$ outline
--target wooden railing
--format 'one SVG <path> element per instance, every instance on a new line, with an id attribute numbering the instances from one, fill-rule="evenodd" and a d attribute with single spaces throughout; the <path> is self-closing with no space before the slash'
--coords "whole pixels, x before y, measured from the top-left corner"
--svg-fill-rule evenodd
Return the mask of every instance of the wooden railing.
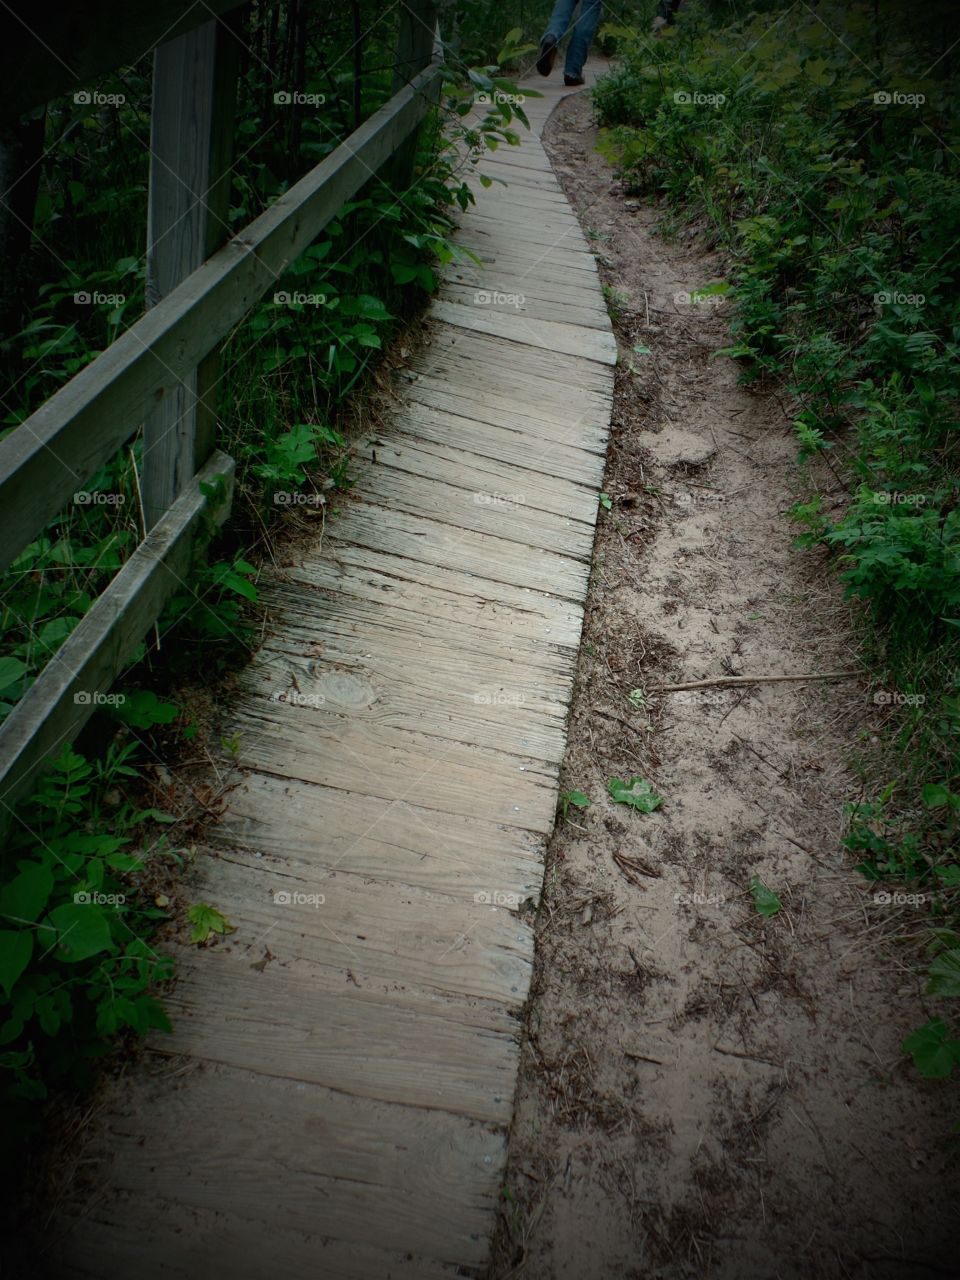
<path id="1" fill-rule="evenodd" d="M 437 3 L 405 0 L 401 12 L 393 97 L 266 211 L 227 241 L 221 233 L 226 221 L 236 68 L 229 14 L 186 30 L 187 18 L 168 2 L 158 6 L 180 33 L 155 50 L 148 227 L 148 309 L 140 319 L 0 443 L 0 568 L 7 566 L 142 425 L 144 441 L 141 474 L 146 536 L 0 727 L 0 823 L 59 744 L 72 739 L 96 708 L 95 694 L 107 691 L 189 570 L 193 537 L 203 518 L 222 523 L 229 515 L 234 467 L 233 460 L 216 449 L 213 397 L 218 345 L 356 192 L 389 161 L 392 184 L 404 186 L 411 176 L 416 129 L 437 98 L 440 74 L 435 45 Z M 92 52 L 84 65 L 109 70 Z M 238 6 L 219 3 L 216 13 Z"/>

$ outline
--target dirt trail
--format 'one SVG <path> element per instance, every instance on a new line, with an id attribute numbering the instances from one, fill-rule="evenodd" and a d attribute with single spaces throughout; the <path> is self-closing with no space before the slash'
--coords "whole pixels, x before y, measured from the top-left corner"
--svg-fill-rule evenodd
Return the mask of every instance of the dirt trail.
<path id="1" fill-rule="evenodd" d="M 606 487 L 614 505 L 601 518 L 563 787 L 586 791 L 593 806 L 570 814 L 551 842 L 508 1175 L 492 1276 L 542 1280 L 890 1278 L 959 1275 L 948 1240 L 949 1124 L 938 1086 L 919 1084 L 899 1052 L 900 1038 L 922 1020 L 922 984 L 880 943 L 895 908 L 877 903 L 841 845 L 843 806 L 859 785 L 844 766 L 877 715 L 865 681 L 769 683 L 649 697 L 646 708 L 630 704 L 631 690 L 731 674 L 764 676 L 849 670 L 858 666 L 851 614 L 822 565 L 792 549 L 797 530 L 784 513 L 794 500 L 796 444 L 776 399 L 737 387 L 735 365 L 709 353 L 729 341 L 723 306 L 676 300 L 723 275 L 722 265 L 684 236 L 674 242 L 654 233 L 663 210 L 627 199 L 597 153 L 589 103 L 582 94 L 560 104 L 545 135 L 548 149 L 587 233 L 596 236 L 605 283 L 620 294 L 621 369 Z M 648 817 L 610 802 L 605 781 L 636 774 L 653 781 L 665 803 Z M 780 895 L 783 910 L 768 920 L 756 912 L 747 886 L 755 874 Z"/>

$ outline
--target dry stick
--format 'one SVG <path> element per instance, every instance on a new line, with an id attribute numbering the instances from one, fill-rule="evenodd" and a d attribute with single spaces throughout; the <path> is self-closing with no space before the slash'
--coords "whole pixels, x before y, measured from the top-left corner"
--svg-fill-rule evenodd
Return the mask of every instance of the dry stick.
<path id="1" fill-rule="evenodd" d="M 664 686 L 656 686 L 650 689 L 650 693 L 669 693 L 721 685 L 738 686 L 760 683 L 818 681 L 824 680 L 858 678 L 864 674 L 859 671 L 846 671 L 820 674 L 762 676 L 729 676 Z"/>
<path id="2" fill-rule="evenodd" d="M 713 1046 L 713 1050 L 723 1055 L 756 1062 L 774 1067 L 781 1070 L 785 1069 L 784 1063 L 775 1061 L 761 1056 L 745 1052 L 736 1051 L 732 1049 L 723 1048 L 718 1043 Z"/>

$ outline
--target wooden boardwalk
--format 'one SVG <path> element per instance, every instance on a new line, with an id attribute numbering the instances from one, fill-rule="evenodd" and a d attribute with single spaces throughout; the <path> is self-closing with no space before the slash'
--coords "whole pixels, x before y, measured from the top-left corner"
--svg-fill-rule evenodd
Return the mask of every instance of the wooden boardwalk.
<path id="1" fill-rule="evenodd" d="M 604 460 L 616 350 L 590 250 L 552 172 L 538 135 L 562 88 L 537 80 L 546 97 L 526 104 L 534 130 L 519 150 L 490 156 L 483 169 L 510 182 L 478 193 L 478 208 L 464 217 L 461 238 L 484 262 L 450 269 L 428 320 L 429 343 L 406 377 L 391 430 L 365 442 L 358 483 L 318 545 L 261 585 L 273 629 L 248 671 L 227 732 L 238 731 L 245 777 L 215 834 L 219 853 L 202 861 L 191 896 L 218 905 L 238 928 L 213 950 L 182 951 L 172 1009 L 174 1035 L 157 1037 L 148 1064 L 109 1090 L 89 1151 L 89 1196 L 65 1207 L 56 1235 L 57 1274 L 126 1280 L 130 1277 L 320 1277 L 326 1280 L 450 1277 L 483 1267 L 488 1255 L 514 1097 L 521 1013 L 531 977 L 533 934 L 518 907 L 541 893 L 544 845 L 552 828 Z"/>

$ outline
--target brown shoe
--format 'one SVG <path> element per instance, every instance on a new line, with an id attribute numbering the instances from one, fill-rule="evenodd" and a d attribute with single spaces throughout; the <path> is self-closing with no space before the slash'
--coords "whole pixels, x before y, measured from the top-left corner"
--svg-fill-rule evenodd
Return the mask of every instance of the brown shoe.
<path id="1" fill-rule="evenodd" d="M 564 76 L 564 84 L 568 87 L 575 87 L 582 86 L 586 83 L 582 76 L 573 76 L 566 74 Z"/>

